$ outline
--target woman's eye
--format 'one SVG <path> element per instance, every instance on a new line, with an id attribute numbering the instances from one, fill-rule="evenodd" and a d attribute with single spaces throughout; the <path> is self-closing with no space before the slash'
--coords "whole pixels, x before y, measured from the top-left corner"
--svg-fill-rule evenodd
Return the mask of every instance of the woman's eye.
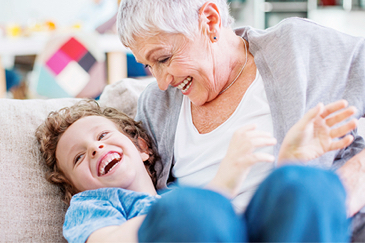
<path id="1" fill-rule="evenodd" d="M 108 133 L 109 132 L 104 132 L 100 134 L 98 138 L 98 140 L 100 140 L 104 138 Z"/>
<path id="2" fill-rule="evenodd" d="M 165 58 L 164 59 L 157 61 L 160 63 L 164 63 L 168 61 L 170 57 Z"/>

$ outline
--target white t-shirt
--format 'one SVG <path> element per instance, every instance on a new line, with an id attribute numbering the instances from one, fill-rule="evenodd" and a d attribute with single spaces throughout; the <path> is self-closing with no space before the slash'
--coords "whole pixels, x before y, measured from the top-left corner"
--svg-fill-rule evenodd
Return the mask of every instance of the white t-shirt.
<path id="1" fill-rule="evenodd" d="M 191 113 L 191 103 L 188 97 L 184 96 L 175 137 L 174 152 L 175 163 L 172 172 L 179 185 L 185 185 L 203 187 L 212 180 L 216 173 L 220 163 L 226 154 L 231 138 L 234 132 L 246 124 L 256 124 L 258 130 L 266 131 L 273 134 L 273 126 L 270 108 L 266 96 L 263 83 L 261 76 L 257 70 L 255 79 L 246 92 L 240 103 L 233 114 L 222 124 L 211 132 L 204 134 L 200 134 L 193 124 Z M 254 165 L 248 175 L 240 190 L 240 194 L 232 201 L 234 207 L 237 212 L 244 212 L 257 187 L 272 170 L 274 166 L 273 163 L 260 162 Z M 257 149 L 261 151 L 273 154 L 273 146 Z"/>

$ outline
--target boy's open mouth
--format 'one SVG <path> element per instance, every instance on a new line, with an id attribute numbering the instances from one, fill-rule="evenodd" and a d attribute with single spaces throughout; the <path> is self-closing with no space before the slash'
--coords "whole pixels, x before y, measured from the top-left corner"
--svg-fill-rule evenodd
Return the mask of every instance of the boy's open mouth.
<path id="1" fill-rule="evenodd" d="M 118 165 L 121 160 L 121 156 L 119 153 L 115 152 L 111 152 L 104 156 L 99 165 L 98 172 L 99 176 L 102 176 L 107 174 Z"/>

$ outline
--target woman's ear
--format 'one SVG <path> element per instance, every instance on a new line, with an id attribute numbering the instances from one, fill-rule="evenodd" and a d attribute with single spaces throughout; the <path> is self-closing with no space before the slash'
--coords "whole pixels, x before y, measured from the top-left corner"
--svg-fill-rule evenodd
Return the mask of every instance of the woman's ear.
<path id="1" fill-rule="evenodd" d="M 149 159 L 149 155 L 148 151 L 149 149 L 146 142 L 143 138 L 139 137 L 138 138 L 138 143 L 140 150 L 140 154 L 143 162 L 144 161 L 145 161 Z"/>
<path id="2" fill-rule="evenodd" d="M 201 30 L 208 35 L 209 39 L 213 42 L 214 42 L 218 41 L 221 25 L 221 18 L 220 13 L 216 4 L 211 2 L 207 2 L 200 8 L 199 13 L 199 18 Z"/>

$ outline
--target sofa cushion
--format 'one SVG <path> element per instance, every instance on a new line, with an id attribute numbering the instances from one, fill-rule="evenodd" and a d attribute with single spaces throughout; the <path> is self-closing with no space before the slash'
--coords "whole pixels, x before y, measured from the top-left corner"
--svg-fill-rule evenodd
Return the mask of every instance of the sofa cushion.
<path id="1" fill-rule="evenodd" d="M 59 189 L 45 180 L 46 168 L 43 163 L 35 136 L 35 130 L 44 120 L 50 112 L 71 105 L 80 100 L 75 98 L 41 100 L 35 99 L 26 100 L 0 99 L 0 227 L 1 242 L 66 242 L 62 235 L 62 227 L 67 206 L 62 201 Z M 102 106 L 112 106 L 134 117 L 136 110 L 138 96 L 151 80 L 140 80 L 126 79 L 106 87 L 99 102 Z"/>

